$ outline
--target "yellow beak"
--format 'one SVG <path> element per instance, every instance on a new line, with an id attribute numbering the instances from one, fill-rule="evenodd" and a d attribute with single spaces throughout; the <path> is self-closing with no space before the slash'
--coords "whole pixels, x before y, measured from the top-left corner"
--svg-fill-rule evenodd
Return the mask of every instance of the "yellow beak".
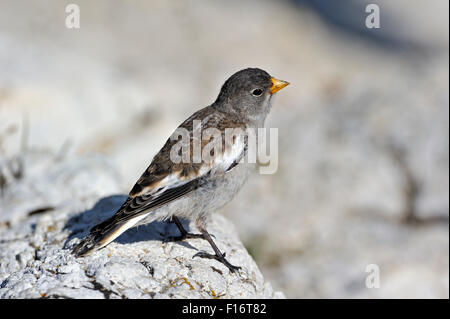
<path id="1" fill-rule="evenodd" d="M 270 81 L 271 79 L 272 84 L 270 88 L 270 94 L 273 94 L 290 84 L 290 83 L 285 81 L 279 80 L 275 78 L 271 78 Z"/>

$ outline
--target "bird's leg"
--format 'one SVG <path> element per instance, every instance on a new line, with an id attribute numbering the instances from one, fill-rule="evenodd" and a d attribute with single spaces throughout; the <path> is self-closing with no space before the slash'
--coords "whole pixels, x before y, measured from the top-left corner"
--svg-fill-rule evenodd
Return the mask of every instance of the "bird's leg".
<path id="1" fill-rule="evenodd" d="M 185 230 L 183 226 L 179 220 L 176 216 L 172 216 L 172 220 L 177 226 L 181 234 L 180 236 L 171 236 L 166 239 L 166 241 L 181 241 L 185 239 L 192 238 L 199 238 L 206 239 L 203 234 L 196 234 L 190 233 Z"/>
<path id="2" fill-rule="evenodd" d="M 202 251 L 195 254 L 192 258 L 197 257 L 203 258 L 214 259 L 222 263 L 232 272 L 234 272 L 240 269 L 241 267 L 230 264 L 225 258 L 226 253 L 222 254 L 212 239 L 211 236 L 203 226 L 199 225 L 198 226 L 198 227 L 204 237 L 209 243 L 213 249 L 215 253 L 216 254 L 210 254 Z"/>

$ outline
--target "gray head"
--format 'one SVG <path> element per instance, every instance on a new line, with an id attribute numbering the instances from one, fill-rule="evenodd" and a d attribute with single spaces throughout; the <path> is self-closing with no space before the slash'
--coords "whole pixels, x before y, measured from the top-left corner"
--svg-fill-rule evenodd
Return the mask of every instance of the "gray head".
<path id="1" fill-rule="evenodd" d="M 225 112 L 237 114 L 242 119 L 257 123 L 262 124 L 270 110 L 270 101 L 274 93 L 281 89 L 290 83 L 278 80 L 269 75 L 266 71 L 256 68 L 246 68 L 234 74 L 226 81 L 222 87 L 219 96 L 212 106 Z"/>

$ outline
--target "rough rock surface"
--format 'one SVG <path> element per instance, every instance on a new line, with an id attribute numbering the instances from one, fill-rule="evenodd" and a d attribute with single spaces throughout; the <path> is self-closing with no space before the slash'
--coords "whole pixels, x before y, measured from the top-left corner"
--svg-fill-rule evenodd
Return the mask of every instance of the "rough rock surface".
<path id="1" fill-rule="evenodd" d="M 175 224 L 165 222 L 156 222 L 129 230 L 108 246 L 84 258 L 75 258 L 69 251 L 94 224 L 113 214 L 125 199 L 125 195 L 105 196 L 99 200 L 98 194 L 119 187 L 112 170 L 97 159 L 53 160 L 45 156 L 29 154 L 24 157 L 24 175 L 18 180 L 11 182 L 3 193 L 1 207 L 2 222 L 0 226 L 0 298 L 270 298 L 283 297 L 282 293 L 274 293 L 270 284 L 265 281 L 257 266 L 237 237 L 234 227 L 221 215 L 213 216 L 209 229 L 221 249 L 226 252 L 231 264 L 243 266 L 239 273 L 230 273 L 226 267 L 216 261 L 191 257 L 199 250 L 211 250 L 207 241 L 196 239 L 180 242 L 164 242 L 167 236 L 178 235 Z M 13 204 L 20 195 L 12 196 L 12 192 L 28 196 L 28 205 Z M 83 171 L 92 182 L 80 190 Z M 41 167 L 42 179 L 35 178 L 33 166 Z M 48 170 L 42 169 L 43 163 L 51 163 Z M 55 196 L 65 201 L 55 202 Z M 52 171 L 60 174 L 48 174 Z"/>

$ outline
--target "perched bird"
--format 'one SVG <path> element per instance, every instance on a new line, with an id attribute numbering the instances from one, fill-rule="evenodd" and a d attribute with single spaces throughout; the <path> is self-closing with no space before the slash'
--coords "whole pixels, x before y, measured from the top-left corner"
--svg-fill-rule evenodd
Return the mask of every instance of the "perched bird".
<path id="1" fill-rule="evenodd" d="M 179 141 L 170 137 L 131 190 L 128 198 L 113 216 L 92 228 L 89 233 L 72 251 L 78 256 L 84 256 L 95 250 L 106 246 L 129 228 L 157 220 L 171 219 L 178 227 L 181 235 L 168 240 L 183 240 L 189 238 L 201 238 L 207 240 L 213 249 L 215 254 L 200 252 L 193 256 L 214 259 L 224 264 L 233 272 L 240 268 L 229 263 L 217 247 L 206 229 L 207 219 L 210 213 L 220 208 L 231 200 L 244 184 L 255 165 L 241 160 L 248 152 L 248 141 L 243 130 L 263 127 L 266 117 L 270 111 L 273 94 L 288 85 L 288 82 L 275 79 L 263 70 L 256 68 L 247 68 L 235 73 L 224 83 L 218 96 L 214 103 L 198 111 L 182 123 L 177 130 L 188 132 L 188 144 L 185 150 L 189 150 L 187 160 L 173 161 L 173 149 Z M 242 129 L 227 143 L 220 142 L 222 147 L 208 151 L 209 160 L 195 160 L 193 152 L 198 141 L 202 150 L 207 147 L 209 140 L 196 141 L 194 132 L 196 125 L 201 127 L 202 132 L 213 127 L 223 137 L 227 129 Z M 179 216 L 194 221 L 201 234 L 193 234 L 186 231 L 179 220 Z"/>

